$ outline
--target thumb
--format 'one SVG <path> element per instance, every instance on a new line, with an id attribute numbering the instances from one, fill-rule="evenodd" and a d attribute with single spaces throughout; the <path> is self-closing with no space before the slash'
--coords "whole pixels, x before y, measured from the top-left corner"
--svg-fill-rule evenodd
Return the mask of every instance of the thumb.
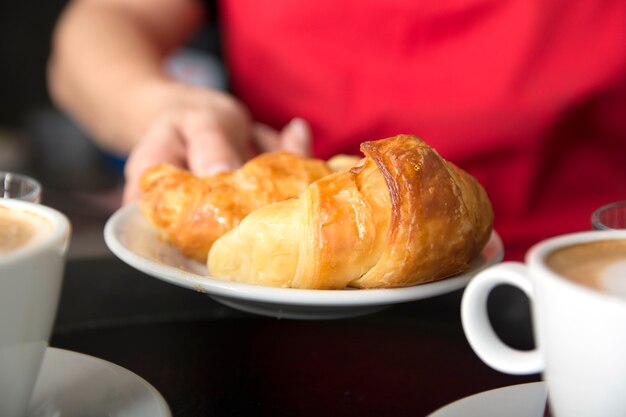
<path id="1" fill-rule="evenodd" d="M 181 167 L 185 167 L 185 150 L 179 134 L 172 124 L 168 120 L 164 119 L 154 124 L 145 135 L 131 151 L 126 161 L 124 168 L 125 183 L 123 197 L 123 204 L 127 204 L 139 198 L 142 192 L 140 185 L 140 181 L 142 176 L 147 169 L 159 163 L 167 163 Z"/>
<path id="2" fill-rule="evenodd" d="M 298 118 L 293 118 L 282 130 L 280 139 L 281 145 L 281 149 L 303 156 L 310 156 L 312 152 L 312 134 L 310 126 L 304 119 Z"/>

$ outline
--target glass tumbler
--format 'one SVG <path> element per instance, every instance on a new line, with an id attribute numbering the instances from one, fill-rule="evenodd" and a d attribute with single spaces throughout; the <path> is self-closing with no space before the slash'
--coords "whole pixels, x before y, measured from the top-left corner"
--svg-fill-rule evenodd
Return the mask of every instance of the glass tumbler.
<path id="1" fill-rule="evenodd" d="M 42 187 L 40 183 L 33 178 L 26 175 L 4 171 L 0 171 L 0 198 L 7 198 L 39 203 L 41 202 Z"/>
<path id="2" fill-rule="evenodd" d="M 599 208 L 593 212 L 591 219 L 593 229 L 598 230 L 626 229 L 626 201 L 621 201 L 608 204 Z"/>

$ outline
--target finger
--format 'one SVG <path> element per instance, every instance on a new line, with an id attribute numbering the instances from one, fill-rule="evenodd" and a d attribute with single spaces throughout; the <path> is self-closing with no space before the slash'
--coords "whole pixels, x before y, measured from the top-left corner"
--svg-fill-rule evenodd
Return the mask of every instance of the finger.
<path id="1" fill-rule="evenodd" d="M 255 123 L 251 129 L 251 137 L 254 144 L 259 152 L 270 152 L 278 150 L 281 148 L 280 136 L 279 132 L 267 125 L 260 123 Z"/>
<path id="2" fill-rule="evenodd" d="M 162 119 L 151 127 L 145 135 L 132 150 L 125 164 L 124 171 L 126 181 L 123 194 L 123 205 L 136 200 L 141 196 L 140 183 L 141 176 L 147 169 L 159 163 L 169 163 L 173 165 L 185 168 L 185 148 L 180 136 L 173 124 L 168 119 Z"/>
<path id="3" fill-rule="evenodd" d="M 310 126 L 306 121 L 300 118 L 293 118 L 283 129 L 280 136 L 281 149 L 303 156 L 310 156 L 312 152 L 312 134 Z"/>
<path id="4" fill-rule="evenodd" d="M 126 205 L 135 201 L 139 200 L 142 194 L 139 186 L 137 182 L 131 181 L 127 181 L 124 187 L 123 194 L 122 205 Z"/>
<path id="5" fill-rule="evenodd" d="M 187 157 L 190 170 L 195 174 L 201 176 L 211 175 L 220 172 L 235 169 L 241 165 L 246 158 L 236 144 L 242 142 L 234 138 L 230 138 L 224 133 L 216 129 L 207 128 L 199 131 L 197 129 L 192 137 L 184 138 L 187 142 Z"/>

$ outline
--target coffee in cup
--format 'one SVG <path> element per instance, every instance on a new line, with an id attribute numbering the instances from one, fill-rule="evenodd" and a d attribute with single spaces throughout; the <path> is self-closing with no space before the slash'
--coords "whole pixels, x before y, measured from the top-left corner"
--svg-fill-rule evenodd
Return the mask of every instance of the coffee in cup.
<path id="1" fill-rule="evenodd" d="M 626 240 L 613 239 L 609 240 L 592 242 L 574 245 L 556 250 L 547 256 L 546 265 L 559 275 L 578 283 L 613 295 L 626 297 Z"/>
<path id="2" fill-rule="evenodd" d="M 27 245 L 36 243 L 52 232 L 52 225 L 43 217 L 30 211 L 13 209 L 0 206 L 0 257 L 7 253 L 20 249 Z"/>
<path id="3" fill-rule="evenodd" d="M 547 384 L 552 415 L 559 417 L 626 417 L 626 294 L 624 290 L 626 279 L 626 230 L 609 231 L 593 231 L 561 236 L 536 244 L 527 254 L 525 263 L 507 262 L 485 269 L 472 279 L 464 292 L 461 307 L 463 327 L 469 343 L 480 358 L 494 369 L 511 374 L 531 374 L 541 372 Z M 537 348 L 529 351 L 516 350 L 503 343 L 491 327 L 487 313 L 487 301 L 490 291 L 495 287 L 502 284 L 517 286 L 530 298 L 533 326 Z"/>
<path id="4" fill-rule="evenodd" d="M 50 336 L 56 313 L 63 275 L 65 255 L 69 243 L 70 227 L 67 218 L 56 210 L 31 202 L 0 198 L 0 417 L 21 417 L 25 415 L 28 404 Z"/>

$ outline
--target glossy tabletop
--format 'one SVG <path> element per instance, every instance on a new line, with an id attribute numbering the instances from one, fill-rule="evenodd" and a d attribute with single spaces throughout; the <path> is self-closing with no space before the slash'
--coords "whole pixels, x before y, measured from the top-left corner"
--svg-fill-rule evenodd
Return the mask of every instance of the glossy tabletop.
<path id="1" fill-rule="evenodd" d="M 461 291 L 391 307 L 381 312 L 355 318 L 323 321 L 286 320 L 252 315 L 221 305 L 204 294 L 163 282 L 135 270 L 113 257 L 77 259 L 68 261 L 60 306 L 51 345 L 101 358 L 121 366 L 144 378 L 162 394 L 175 417 L 202 416 L 395 416 L 425 416 L 444 405 L 469 395 L 493 388 L 539 380 L 538 376 L 519 377 L 501 374 L 485 366 L 470 349 L 462 330 L 459 313 Z M 517 295 L 503 292 L 491 306 L 496 327 L 504 339 L 518 347 L 532 347 L 526 309 L 520 308 Z"/>

